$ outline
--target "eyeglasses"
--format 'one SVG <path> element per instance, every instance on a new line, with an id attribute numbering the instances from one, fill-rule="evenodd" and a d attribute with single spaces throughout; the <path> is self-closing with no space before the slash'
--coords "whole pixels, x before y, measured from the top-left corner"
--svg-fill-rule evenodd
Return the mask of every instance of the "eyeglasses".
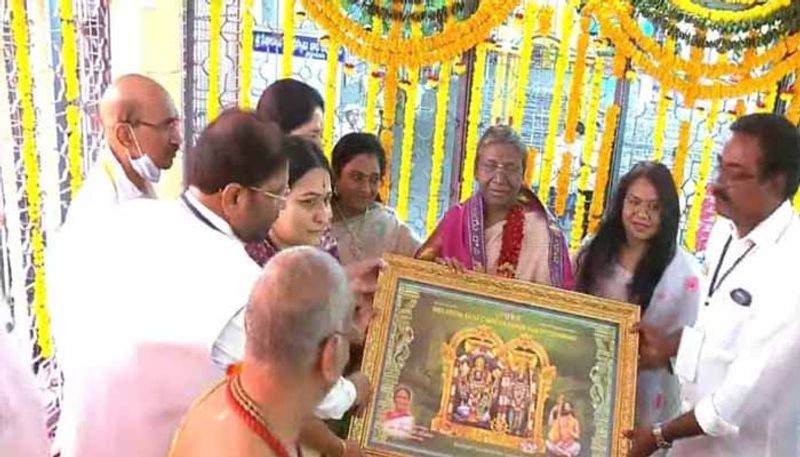
<path id="1" fill-rule="evenodd" d="M 491 175 L 496 175 L 502 172 L 504 174 L 508 176 L 518 176 L 522 174 L 522 167 L 518 164 L 513 164 L 507 163 L 503 164 L 495 162 L 478 160 L 478 167 L 481 172 Z"/>
<path id="2" fill-rule="evenodd" d="M 744 182 L 758 178 L 755 174 L 738 171 L 731 171 L 727 170 L 722 167 L 718 167 L 714 173 L 716 182 L 722 185 L 727 186 L 740 184 Z"/>
<path id="3" fill-rule="evenodd" d="M 283 195 L 279 195 L 263 189 L 256 187 L 247 187 L 251 190 L 262 194 L 270 198 L 277 200 L 281 208 L 285 207 L 287 200 L 286 196 L 288 195 L 289 191 L 288 187 L 283 191 Z"/>
<path id="4" fill-rule="evenodd" d="M 180 125 L 180 119 L 176 117 L 172 117 L 160 122 L 155 123 L 141 120 L 133 121 L 128 122 L 135 127 L 141 125 L 149 127 L 159 131 L 164 131 L 177 130 Z"/>
<path id="5" fill-rule="evenodd" d="M 629 196 L 625 198 L 625 204 L 634 212 L 641 212 L 647 216 L 651 220 L 660 214 L 660 205 L 658 201 L 647 201 L 634 197 Z"/>

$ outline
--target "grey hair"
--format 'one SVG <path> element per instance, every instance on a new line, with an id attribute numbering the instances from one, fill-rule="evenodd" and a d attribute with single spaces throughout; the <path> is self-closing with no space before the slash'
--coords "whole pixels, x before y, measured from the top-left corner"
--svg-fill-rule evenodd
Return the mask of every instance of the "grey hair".
<path id="1" fill-rule="evenodd" d="M 486 146 L 495 144 L 510 145 L 520 154 L 524 170 L 526 165 L 527 153 L 528 149 L 517 132 L 512 127 L 505 125 L 492 125 L 483 134 L 480 139 L 477 148 L 476 161 L 481 149 Z"/>
<path id="2" fill-rule="evenodd" d="M 245 325 L 247 338 L 246 351 L 247 355 L 259 361 L 274 364 L 290 372 L 304 371 L 317 360 L 321 343 L 329 336 L 335 333 L 344 333 L 352 318 L 354 300 L 349 288 L 344 270 L 332 256 L 316 248 L 306 246 L 287 249 L 279 253 L 268 262 L 261 276 L 255 285 L 246 310 Z"/>

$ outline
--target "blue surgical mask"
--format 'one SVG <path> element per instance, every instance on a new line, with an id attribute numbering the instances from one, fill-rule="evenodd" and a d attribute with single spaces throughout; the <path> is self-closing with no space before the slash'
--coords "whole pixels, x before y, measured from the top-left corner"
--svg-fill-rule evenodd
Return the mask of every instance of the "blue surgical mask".
<path id="1" fill-rule="evenodd" d="M 140 175 L 144 179 L 152 183 L 158 183 L 161 175 L 161 170 L 141 148 L 134 130 L 132 126 L 128 125 L 133 140 L 140 157 L 134 158 L 129 155 L 129 159 L 132 167 L 136 173 Z"/>

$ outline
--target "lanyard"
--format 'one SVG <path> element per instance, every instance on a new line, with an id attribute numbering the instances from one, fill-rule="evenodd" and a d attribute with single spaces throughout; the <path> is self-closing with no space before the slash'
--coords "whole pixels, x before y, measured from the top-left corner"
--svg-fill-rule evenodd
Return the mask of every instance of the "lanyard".
<path id="1" fill-rule="evenodd" d="M 194 216 L 206 225 L 214 230 L 218 232 L 224 233 L 217 227 L 196 208 L 190 201 L 185 194 L 181 194 L 181 199 L 188 209 L 192 212 Z"/>
<path id="2" fill-rule="evenodd" d="M 720 286 L 729 275 L 747 256 L 754 248 L 756 244 L 751 244 L 745 252 L 736 259 L 733 263 L 722 275 L 718 281 L 718 278 L 720 271 L 728 250 L 732 241 L 732 234 L 728 239 L 724 247 L 710 284 L 705 304 L 707 307 L 714 293 L 718 290 Z"/>

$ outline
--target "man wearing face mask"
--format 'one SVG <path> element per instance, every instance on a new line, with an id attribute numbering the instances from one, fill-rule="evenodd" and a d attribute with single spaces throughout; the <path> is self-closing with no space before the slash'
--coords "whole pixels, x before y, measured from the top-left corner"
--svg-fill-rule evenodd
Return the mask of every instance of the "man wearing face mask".
<path id="1" fill-rule="evenodd" d="M 136 198 L 155 198 L 153 187 L 159 180 L 162 171 L 170 168 L 182 141 L 178 114 L 172 99 L 165 89 L 155 81 L 145 76 L 130 73 L 116 79 L 104 94 L 99 107 L 99 113 L 108 149 L 102 152 L 96 164 L 89 173 L 83 186 L 69 208 L 67 221 L 93 222 L 95 217 L 102 217 L 107 207 Z"/>
<path id="2" fill-rule="evenodd" d="M 80 238 L 60 248 L 49 275 L 56 284 L 51 296 L 58 297 L 58 309 L 52 309 L 53 328 L 65 375 L 63 411 L 58 433 L 62 456 L 162 457 L 167 454 L 171 437 L 192 400 L 224 372 L 211 361 L 222 331 L 245 304 L 260 270 L 244 251 L 244 243 L 263 239 L 283 206 L 287 185 L 287 160 L 280 147 L 281 135 L 275 126 L 262 124 L 253 114 L 236 109 L 226 110 L 204 130 L 189 156 L 188 189 L 177 201 L 137 199 L 110 209 L 103 222 L 83 230 Z M 360 292 L 374 291 L 376 281 L 364 275 L 352 278 L 351 288 Z"/>
<path id="3" fill-rule="evenodd" d="M 243 241 L 262 240 L 279 212 L 287 186 L 287 162 L 279 146 L 281 136 L 277 129 L 263 124 L 250 113 L 234 110 L 224 112 L 204 130 L 191 154 L 188 189 L 178 200 L 166 201 L 140 198 L 106 209 L 105 217 L 60 239 L 49 259 L 53 331 L 64 373 L 64 398 L 57 440 L 62 457 L 139 456 L 166 456 L 173 432 L 193 399 L 223 373 L 211 362 L 212 347 L 226 323 L 244 305 L 259 270 L 243 249 Z"/>

